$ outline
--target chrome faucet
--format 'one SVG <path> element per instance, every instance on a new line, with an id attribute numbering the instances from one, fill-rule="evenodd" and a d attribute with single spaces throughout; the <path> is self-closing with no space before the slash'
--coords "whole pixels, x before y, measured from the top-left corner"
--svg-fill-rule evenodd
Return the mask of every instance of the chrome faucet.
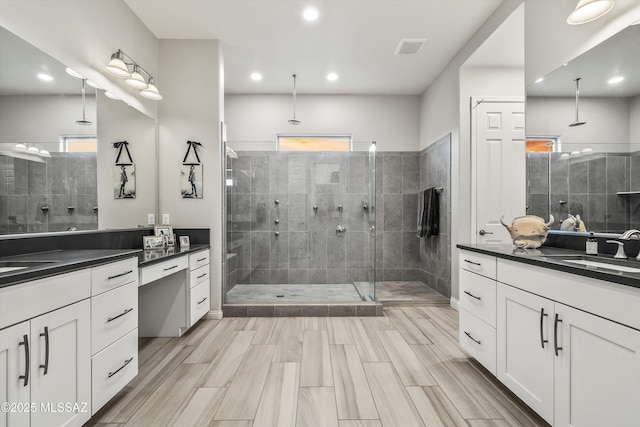
<path id="1" fill-rule="evenodd" d="M 631 239 L 633 235 L 637 235 L 640 240 L 640 230 L 635 229 L 631 229 L 626 231 L 618 238 L 621 240 L 631 240 Z M 635 259 L 637 260 L 635 261 L 640 261 L 640 252 L 639 252 Z"/>

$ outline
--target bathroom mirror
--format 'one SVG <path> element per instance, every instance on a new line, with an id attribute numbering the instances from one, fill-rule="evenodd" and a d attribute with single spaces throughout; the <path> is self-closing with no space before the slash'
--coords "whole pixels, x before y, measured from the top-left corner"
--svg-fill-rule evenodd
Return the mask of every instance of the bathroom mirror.
<path id="1" fill-rule="evenodd" d="M 83 113 L 82 90 L 82 79 L 67 74 L 65 65 L 0 26 L 0 52 L 3 59 L 0 63 L 0 234 L 36 233 L 113 228 L 129 228 L 147 224 L 147 213 L 157 213 L 157 168 L 155 120 L 120 101 L 107 98 L 104 91 L 85 85 L 85 107 Z M 111 143 L 127 139 L 136 164 L 138 194 L 135 200 L 114 200 L 112 177 L 116 153 Z M 84 115 L 91 125 L 78 125 Z M 51 80 L 42 80 L 37 74 L 49 75 Z"/>
<path id="2" fill-rule="evenodd" d="M 527 213 L 547 218 L 550 213 L 556 218 L 552 229 L 617 233 L 640 225 L 640 25 L 632 25 L 559 68 L 527 88 L 526 120 L 527 138 Z M 576 81 L 579 77 L 579 97 L 576 96 Z"/>

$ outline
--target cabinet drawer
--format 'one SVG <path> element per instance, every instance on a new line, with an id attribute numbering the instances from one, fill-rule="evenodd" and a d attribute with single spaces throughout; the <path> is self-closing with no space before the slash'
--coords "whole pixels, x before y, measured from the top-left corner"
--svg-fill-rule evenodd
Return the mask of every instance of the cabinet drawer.
<path id="1" fill-rule="evenodd" d="M 209 250 L 204 250 L 189 255 L 189 266 L 190 270 L 194 270 L 202 266 L 210 263 L 209 259 L 210 257 Z"/>
<path id="2" fill-rule="evenodd" d="M 459 267 L 466 270 L 485 276 L 489 278 L 496 279 L 496 257 L 488 255 L 465 251 L 459 251 Z"/>
<path id="3" fill-rule="evenodd" d="M 496 330 L 464 309 L 460 309 L 459 314 L 460 318 L 459 329 L 460 344 L 467 352 L 489 370 L 494 375 L 496 375 Z"/>
<path id="4" fill-rule="evenodd" d="M 191 326 L 206 314 L 210 309 L 210 284 L 209 280 L 207 280 L 190 289 L 190 326 Z"/>
<path id="5" fill-rule="evenodd" d="M 0 329 L 51 311 L 90 297 L 91 287 L 91 274 L 89 268 L 79 271 L 46 278 L 11 286 L 0 288 Z"/>
<path id="6" fill-rule="evenodd" d="M 141 280 L 140 281 L 140 286 L 141 286 L 185 269 L 189 266 L 188 256 L 180 256 L 163 262 L 146 267 L 141 268 L 140 273 Z"/>
<path id="7" fill-rule="evenodd" d="M 99 353 L 92 357 L 92 415 L 94 414 L 129 382 L 138 374 L 138 330 L 135 329 Z"/>
<path id="8" fill-rule="evenodd" d="M 96 295 L 119 286 L 139 280 L 138 279 L 138 257 L 125 260 L 97 267 L 91 269 L 92 282 L 91 291 L 91 295 Z"/>
<path id="9" fill-rule="evenodd" d="M 194 287 L 198 284 L 209 280 L 209 265 L 205 265 L 190 272 L 190 287 Z"/>
<path id="10" fill-rule="evenodd" d="M 460 270 L 459 280 L 460 290 L 460 307 L 466 310 L 491 326 L 495 328 L 496 324 L 496 281 L 465 270 Z"/>
<path id="11" fill-rule="evenodd" d="M 91 354 L 95 354 L 134 329 L 138 327 L 138 288 L 136 283 L 132 283 L 104 293 L 92 298 L 91 302 L 92 308 L 91 331 L 92 329 L 92 350 Z"/>

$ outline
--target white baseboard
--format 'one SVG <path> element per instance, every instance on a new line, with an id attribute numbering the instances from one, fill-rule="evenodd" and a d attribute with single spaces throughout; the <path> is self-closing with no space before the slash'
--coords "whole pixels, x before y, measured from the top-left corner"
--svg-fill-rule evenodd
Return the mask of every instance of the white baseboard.
<path id="1" fill-rule="evenodd" d="M 223 318 L 223 314 L 222 310 L 210 310 L 204 317 L 204 319 L 211 320 L 218 320 Z"/>
<path id="2" fill-rule="evenodd" d="M 454 310 L 458 311 L 459 309 L 459 303 L 458 299 L 451 297 L 450 301 L 450 305 Z"/>

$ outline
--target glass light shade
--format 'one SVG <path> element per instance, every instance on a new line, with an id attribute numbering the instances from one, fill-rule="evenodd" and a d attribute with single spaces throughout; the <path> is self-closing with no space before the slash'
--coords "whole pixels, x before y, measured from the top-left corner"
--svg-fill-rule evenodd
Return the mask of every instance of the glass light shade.
<path id="1" fill-rule="evenodd" d="M 153 100 L 160 100 L 163 98 L 160 94 L 157 88 L 151 80 L 147 88 L 142 90 L 139 92 L 140 96 Z"/>
<path id="2" fill-rule="evenodd" d="M 40 152 L 40 151 L 37 147 L 33 146 L 32 146 L 30 147 L 29 147 L 27 151 L 35 154 L 39 154 Z"/>
<path id="3" fill-rule="evenodd" d="M 39 154 L 43 157 L 51 157 L 50 152 L 48 150 L 42 149 Z"/>
<path id="4" fill-rule="evenodd" d="M 116 100 L 119 100 L 119 98 L 115 95 L 110 92 L 106 91 L 105 94 L 106 97 Z"/>
<path id="5" fill-rule="evenodd" d="M 96 89 L 102 89 L 102 88 L 90 80 L 86 80 L 86 83 L 87 85 L 92 87 Z"/>
<path id="6" fill-rule="evenodd" d="M 123 60 L 119 58 L 119 56 L 117 53 L 112 55 L 110 62 L 105 66 L 105 70 L 111 74 L 118 77 L 123 78 L 127 78 L 131 75 L 128 70 L 127 66 Z"/>
<path id="7" fill-rule="evenodd" d="M 84 77 L 77 72 L 69 67 L 66 67 L 65 72 L 66 70 L 66 73 L 76 78 L 82 78 Z"/>
<path id="8" fill-rule="evenodd" d="M 130 86 L 136 89 L 146 89 L 148 86 L 145 79 L 139 71 L 139 67 L 134 65 L 134 69 L 129 78 L 124 81 Z"/>
<path id="9" fill-rule="evenodd" d="M 17 143 L 14 148 L 14 150 L 19 151 L 25 151 L 27 150 L 27 146 L 26 145 L 21 143 Z"/>
<path id="10" fill-rule="evenodd" d="M 575 9 L 569 16 L 567 19 L 567 23 L 571 25 L 579 25 L 593 21 L 603 16 L 613 8 L 614 4 L 614 0 L 580 0 Z"/>

